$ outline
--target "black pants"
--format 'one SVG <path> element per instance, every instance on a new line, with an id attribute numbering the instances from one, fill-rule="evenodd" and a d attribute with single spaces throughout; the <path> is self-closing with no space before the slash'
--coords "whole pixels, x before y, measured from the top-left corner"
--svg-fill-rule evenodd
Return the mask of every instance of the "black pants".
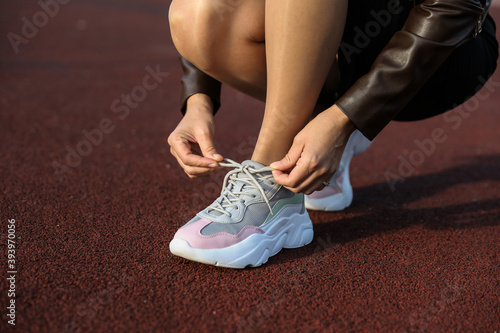
<path id="1" fill-rule="evenodd" d="M 498 50 L 498 43 L 496 39 L 496 26 L 492 18 L 488 15 L 483 25 L 483 29 L 477 38 L 469 40 L 455 50 L 404 109 L 400 112 L 394 120 L 409 121 L 424 119 L 443 113 L 461 104 L 474 95 L 494 72 L 497 66 Z M 400 0 L 401 13 L 380 19 L 375 13 L 387 10 L 388 0 L 350 0 L 346 24 L 339 53 L 339 67 L 341 82 L 341 94 L 345 93 L 358 79 L 369 71 L 376 58 L 396 31 L 401 30 L 413 6 L 413 1 Z M 350 52 L 343 45 L 355 46 L 359 52 Z M 365 34 L 364 40 L 359 38 L 360 31 L 365 32 L 368 28 L 371 35 Z M 325 103 L 332 105 L 332 100 Z M 318 102 L 325 105 L 324 100 Z"/>

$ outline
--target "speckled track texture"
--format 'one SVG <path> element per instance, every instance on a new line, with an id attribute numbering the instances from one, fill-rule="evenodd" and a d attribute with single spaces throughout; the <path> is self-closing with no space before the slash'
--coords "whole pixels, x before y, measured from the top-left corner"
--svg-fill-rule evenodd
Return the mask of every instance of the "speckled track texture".
<path id="1" fill-rule="evenodd" d="M 16 332 L 457 332 L 500 332 L 500 133 L 500 70 L 479 98 L 446 119 L 441 116 L 412 124 L 393 123 L 381 134 L 367 152 L 353 160 L 351 172 L 355 198 L 352 207 L 341 213 L 311 212 L 316 235 L 310 246 L 281 252 L 260 268 L 240 270 L 224 269 L 191 262 L 171 255 L 167 247 L 176 230 L 217 196 L 224 172 L 210 178 L 190 181 L 170 155 L 165 139 L 179 120 L 180 65 L 170 38 L 167 16 L 169 1 L 151 0 L 67 0 L 52 17 L 39 14 L 42 9 L 36 1 L 3 1 L 0 12 L 2 37 L 0 43 L 0 190 L 1 265 L 0 332 L 14 329 L 7 322 L 7 219 L 16 219 Z M 217 116 L 217 147 L 226 157 L 239 161 L 249 158 L 259 127 L 264 105 L 227 88 L 223 93 L 223 108 Z M 11 32 L 23 38 L 16 54 L 7 36 Z M 40 26 L 30 30 L 22 18 L 32 23 L 34 16 Z M 500 11 L 494 8 L 493 15 L 500 19 Z M 128 93 L 136 100 L 125 101 Z"/>

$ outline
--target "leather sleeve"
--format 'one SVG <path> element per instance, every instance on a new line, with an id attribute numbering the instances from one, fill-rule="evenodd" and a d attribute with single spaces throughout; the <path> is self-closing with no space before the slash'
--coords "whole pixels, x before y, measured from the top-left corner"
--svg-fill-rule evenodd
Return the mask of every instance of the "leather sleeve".
<path id="1" fill-rule="evenodd" d="M 183 71 L 183 75 L 181 80 L 182 84 L 181 105 L 181 112 L 185 114 L 187 105 L 187 101 L 190 96 L 199 93 L 208 95 L 212 101 L 214 114 L 217 112 L 221 105 L 220 99 L 221 89 L 221 83 L 197 68 L 191 63 L 181 56 L 180 59 Z"/>
<path id="2" fill-rule="evenodd" d="M 394 35 L 375 61 L 369 72 L 358 80 L 335 104 L 351 119 L 355 125 L 370 141 L 401 111 L 452 52 L 456 48 L 479 32 L 480 25 L 486 16 L 491 0 L 426 0 L 413 8 L 408 17 L 403 28 Z"/>

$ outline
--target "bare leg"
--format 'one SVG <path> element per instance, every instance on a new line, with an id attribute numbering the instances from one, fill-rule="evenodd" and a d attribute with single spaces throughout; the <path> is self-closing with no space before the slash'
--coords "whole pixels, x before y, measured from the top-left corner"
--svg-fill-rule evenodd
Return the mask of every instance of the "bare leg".
<path id="1" fill-rule="evenodd" d="M 308 2 L 293 0 L 265 0 L 242 1 L 231 7 L 218 7 L 213 3 L 225 3 L 224 1 L 186 0 L 173 0 L 170 18 L 174 42 L 180 53 L 198 67 L 217 79 L 261 100 L 266 100 L 266 110 L 259 138 L 252 159 L 265 164 L 281 159 L 288 151 L 296 134 L 304 127 L 313 112 L 318 95 L 327 77 L 336 77 L 335 56 L 340 43 L 347 9 L 347 1 L 319 0 Z M 192 24 L 185 23 L 189 19 Z"/>
<path id="2" fill-rule="evenodd" d="M 336 1 L 316 0 L 312 2 L 308 2 L 297 0 L 275 0 L 266 2 L 266 49 L 268 76 L 266 111 L 256 147 L 252 159 L 267 165 L 282 158 L 288 151 L 296 134 L 306 125 L 313 111 L 320 92 L 335 59 L 343 31 L 347 7 L 347 1 Z"/>

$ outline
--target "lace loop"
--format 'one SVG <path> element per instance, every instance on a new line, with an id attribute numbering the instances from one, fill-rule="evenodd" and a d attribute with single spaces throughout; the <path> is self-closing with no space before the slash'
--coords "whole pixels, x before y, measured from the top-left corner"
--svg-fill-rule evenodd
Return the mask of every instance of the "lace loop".
<path id="1" fill-rule="evenodd" d="M 242 182 L 244 187 L 248 187 L 259 191 L 267 205 L 271 214 L 273 214 L 271 206 L 263 188 L 259 181 L 268 182 L 273 179 L 272 174 L 263 175 L 261 173 L 273 171 L 272 167 L 264 167 L 256 169 L 250 165 L 243 165 L 232 160 L 225 158 L 223 163 L 219 163 L 220 166 L 232 168 L 235 168 L 227 173 L 224 179 L 220 198 L 222 198 L 221 202 L 216 201 L 216 206 L 210 207 L 210 210 L 214 210 L 230 217 L 232 215 L 226 210 L 230 209 L 237 209 L 238 206 L 234 203 L 246 201 L 240 197 L 243 196 L 248 196 L 255 197 L 255 194 L 247 193 L 243 191 L 235 192 L 236 182 Z"/>

